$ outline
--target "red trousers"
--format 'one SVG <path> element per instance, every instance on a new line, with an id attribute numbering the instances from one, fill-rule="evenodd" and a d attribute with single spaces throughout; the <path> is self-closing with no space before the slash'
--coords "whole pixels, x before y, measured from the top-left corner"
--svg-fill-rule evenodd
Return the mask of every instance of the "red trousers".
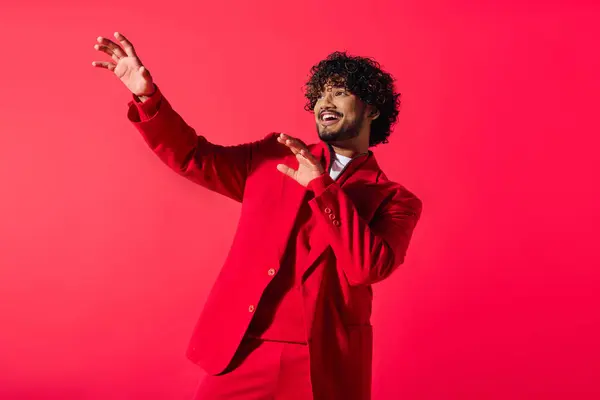
<path id="1" fill-rule="evenodd" d="M 231 364 L 223 374 L 214 376 L 210 375 L 206 376 L 199 385 L 194 398 L 196 400 L 313 400 L 310 376 L 308 345 L 284 342 L 265 341 L 257 339 L 245 338 L 242 343 Z"/>

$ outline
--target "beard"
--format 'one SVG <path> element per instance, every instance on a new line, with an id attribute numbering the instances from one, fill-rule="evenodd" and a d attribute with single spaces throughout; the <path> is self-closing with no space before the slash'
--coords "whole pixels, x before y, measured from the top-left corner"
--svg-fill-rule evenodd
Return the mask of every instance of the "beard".
<path id="1" fill-rule="evenodd" d="M 360 128 L 362 124 L 363 116 L 360 114 L 355 122 L 346 125 L 342 120 L 337 124 L 329 126 L 324 126 L 317 122 L 316 127 L 319 137 L 324 143 L 333 143 L 353 139 L 359 136 Z"/>

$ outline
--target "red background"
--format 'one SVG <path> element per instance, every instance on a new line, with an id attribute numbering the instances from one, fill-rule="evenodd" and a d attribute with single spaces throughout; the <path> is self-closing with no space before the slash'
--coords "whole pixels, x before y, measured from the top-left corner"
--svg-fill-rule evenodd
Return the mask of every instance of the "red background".
<path id="1" fill-rule="evenodd" d="M 126 118 L 127 91 L 109 71 L 92 68 L 91 61 L 102 58 L 93 48 L 95 38 L 118 30 L 128 36 L 168 98 L 189 123 L 215 143 L 232 144 L 261 138 L 270 131 L 283 131 L 309 141 L 317 140 L 312 115 L 303 110 L 302 86 L 311 65 L 336 49 L 374 57 L 397 78 L 404 104 L 391 143 L 374 148 L 383 170 L 423 198 L 424 210 L 404 266 L 388 280 L 375 286 L 374 324 L 375 328 L 374 399 L 599 399 L 600 353 L 598 223 L 598 122 L 600 7 L 578 1 L 532 4 L 435 0 L 396 2 L 319 1 L 277 2 L 115 1 L 96 2 L 29 2 L 0 6 L 0 191 L 0 399 L 188 399 L 203 372 L 184 358 L 185 345 L 227 251 L 239 216 L 239 205 L 176 176 L 152 154 Z"/>

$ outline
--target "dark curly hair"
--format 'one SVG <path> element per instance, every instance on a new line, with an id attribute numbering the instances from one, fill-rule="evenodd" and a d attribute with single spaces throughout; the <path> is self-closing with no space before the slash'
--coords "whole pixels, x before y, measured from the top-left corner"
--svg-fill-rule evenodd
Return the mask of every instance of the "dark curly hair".
<path id="1" fill-rule="evenodd" d="M 372 121 L 369 142 L 369 147 L 387 143 L 392 127 L 396 122 L 399 111 L 400 101 L 400 93 L 394 92 L 394 78 L 388 73 L 384 72 L 378 62 L 370 58 L 349 55 L 345 52 L 336 51 L 323 60 L 313 66 L 310 71 L 310 75 L 305 87 L 305 96 L 307 100 L 305 110 L 312 112 L 321 92 L 325 86 L 330 84 L 344 88 L 356 96 L 365 103 L 375 106 L 380 113 L 379 117 Z"/>

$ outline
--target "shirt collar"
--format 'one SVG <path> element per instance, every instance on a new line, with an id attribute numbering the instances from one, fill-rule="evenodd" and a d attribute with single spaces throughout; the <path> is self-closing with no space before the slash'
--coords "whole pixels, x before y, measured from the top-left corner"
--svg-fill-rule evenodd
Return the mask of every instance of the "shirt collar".
<path id="1" fill-rule="evenodd" d="M 321 160 L 325 160 L 324 166 L 327 172 L 329 172 L 336 157 L 335 151 L 331 145 L 321 140 L 318 144 L 317 155 Z M 348 163 L 351 163 L 355 169 L 371 158 L 373 154 L 370 149 L 367 152 L 358 154 L 353 157 Z"/>

